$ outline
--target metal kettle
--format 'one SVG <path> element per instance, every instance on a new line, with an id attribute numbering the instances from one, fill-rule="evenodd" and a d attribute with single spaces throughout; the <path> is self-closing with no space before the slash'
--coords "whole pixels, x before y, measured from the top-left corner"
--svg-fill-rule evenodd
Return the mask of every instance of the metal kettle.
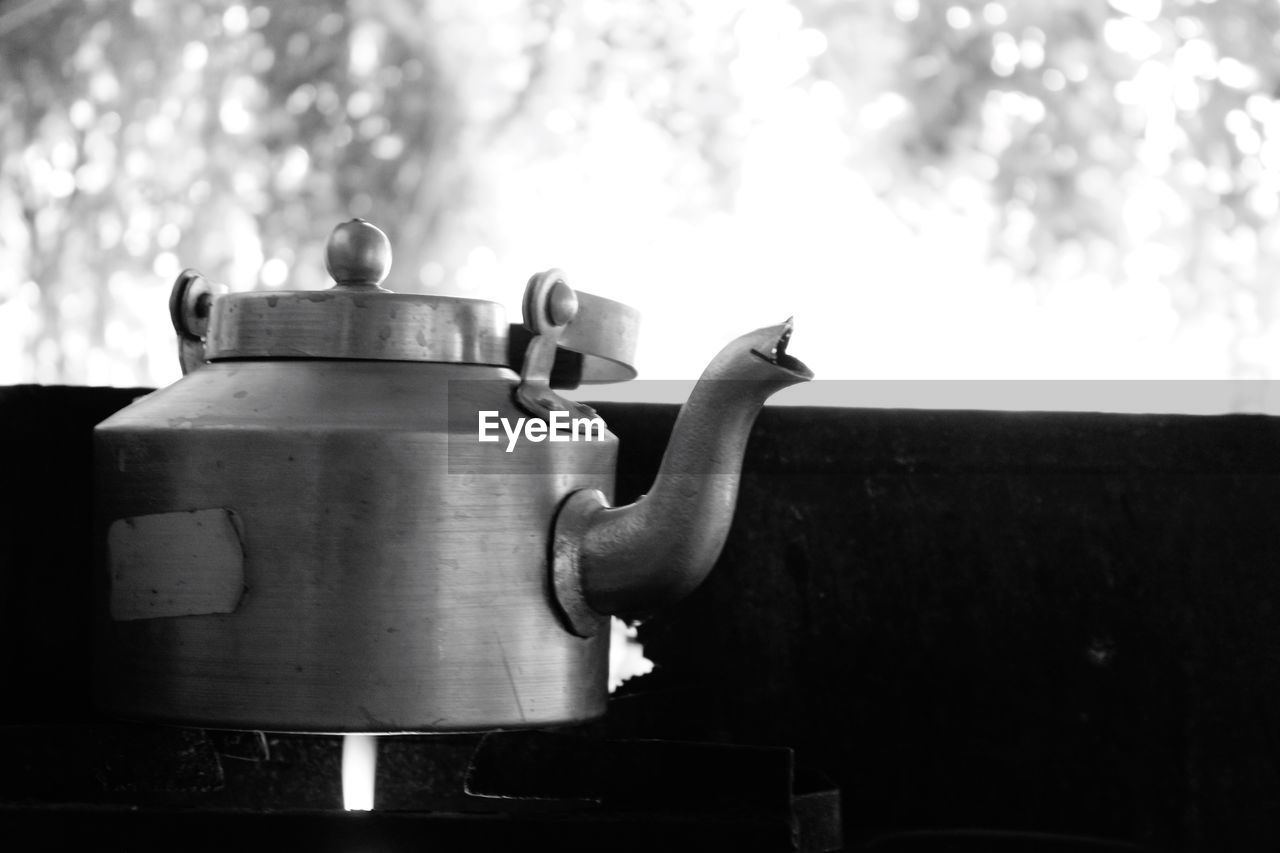
<path id="1" fill-rule="evenodd" d="M 638 320 L 632 308 L 571 289 L 557 270 L 533 276 L 524 294 L 524 328 L 507 325 L 500 304 L 476 300 L 393 293 L 380 288 L 392 261 L 388 239 L 371 224 L 356 219 L 336 227 L 325 256 L 336 285 L 327 291 L 224 293 L 190 270 L 178 278 L 170 302 L 185 374 L 177 383 L 139 399 L 94 429 L 98 562 L 95 573 L 95 696 L 100 708 L 117 716 L 218 728 L 308 732 L 436 732 L 543 726 L 591 719 L 605 712 L 610 614 L 636 619 L 676 600 L 701 583 L 722 548 L 732 515 L 745 442 L 759 409 L 772 393 L 813 375 L 786 351 L 791 322 L 745 334 L 716 355 L 683 408 L 650 493 L 629 506 L 611 507 L 617 440 L 590 408 L 560 396 L 561 386 L 628 379 Z"/>

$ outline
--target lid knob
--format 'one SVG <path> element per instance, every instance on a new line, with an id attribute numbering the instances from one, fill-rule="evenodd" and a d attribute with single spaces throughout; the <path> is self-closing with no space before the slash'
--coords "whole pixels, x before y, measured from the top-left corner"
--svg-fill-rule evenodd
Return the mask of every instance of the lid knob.
<path id="1" fill-rule="evenodd" d="M 379 289 L 379 285 L 388 275 L 392 260 L 392 253 L 389 238 L 380 229 L 363 219 L 356 218 L 335 227 L 328 240 L 326 247 L 326 269 L 339 287 Z"/>

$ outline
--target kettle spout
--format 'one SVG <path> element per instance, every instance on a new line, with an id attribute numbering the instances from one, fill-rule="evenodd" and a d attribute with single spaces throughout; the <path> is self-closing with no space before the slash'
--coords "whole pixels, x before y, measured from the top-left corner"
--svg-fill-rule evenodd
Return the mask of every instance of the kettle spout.
<path id="1" fill-rule="evenodd" d="M 786 352 L 793 328 L 790 318 L 784 323 L 750 332 L 729 343 L 709 364 L 680 412 L 652 489 L 630 506 L 609 507 L 600 491 L 589 489 L 570 494 L 557 514 L 553 542 L 553 585 L 567 623 L 580 637 L 593 635 L 607 614 L 629 619 L 642 618 L 688 594 L 706 578 L 724 546 L 736 502 L 743 456 L 752 426 L 766 400 L 780 389 L 812 379 L 812 371 Z"/>

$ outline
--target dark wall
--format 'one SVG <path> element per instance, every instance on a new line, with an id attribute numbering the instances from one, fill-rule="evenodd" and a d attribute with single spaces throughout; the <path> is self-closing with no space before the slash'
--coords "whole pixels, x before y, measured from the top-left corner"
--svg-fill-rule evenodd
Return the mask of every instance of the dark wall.
<path id="1" fill-rule="evenodd" d="M 1177 851 L 1280 848 L 1280 441 L 1280 420 L 1256 416 L 1192 417 L 775 408 L 764 411 L 752 438 L 734 529 L 715 573 L 690 599 L 642 627 L 641 638 L 660 669 L 633 689 L 683 694 L 694 718 L 737 739 L 790 744 L 825 767 L 844 789 L 847 838 L 867 832 L 945 827 L 981 827 L 1110 837 Z M 644 490 L 674 416 L 668 409 L 600 406 L 624 443 L 620 499 Z"/>
<path id="2" fill-rule="evenodd" d="M 726 550 L 707 583 L 686 601 L 642 626 L 641 637 L 658 670 L 625 686 L 606 723 L 613 732 L 792 745 L 843 788 L 847 839 L 909 829 L 964 827 L 1101 836 L 1172 850 L 1274 849 L 1280 845 L 1280 477 L 1280 421 L 1261 417 L 1179 417 L 771 408 L 762 413 L 749 448 L 738 514 Z M 0 704 L 0 723 L 8 725 L 99 723 L 87 702 L 90 427 L 137 395 L 129 389 L 0 388 L 0 439 L 7 455 L 0 497 L 0 673 L 9 701 Z M 599 405 L 623 444 L 618 497 L 634 496 L 647 488 L 674 418 L 675 406 Z"/>

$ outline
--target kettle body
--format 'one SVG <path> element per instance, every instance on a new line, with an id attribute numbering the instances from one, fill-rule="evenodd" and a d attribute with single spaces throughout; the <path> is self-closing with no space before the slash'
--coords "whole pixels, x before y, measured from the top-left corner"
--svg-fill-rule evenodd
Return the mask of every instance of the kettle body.
<path id="1" fill-rule="evenodd" d="M 609 631 L 582 638 L 566 630 L 548 600 L 549 521 L 566 495 L 585 487 L 612 493 L 617 440 L 607 431 L 584 442 L 523 442 L 507 453 L 506 442 L 479 442 L 475 412 L 494 412 L 511 424 L 528 417 L 511 400 L 519 377 L 508 368 L 434 363 L 286 359 L 214 362 L 119 412 L 95 430 L 98 513 L 109 562 L 99 574 L 96 694 L 100 707 L 119 716 L 213 727 L 311 732 L 418 732 L 541 726 L 593 718 L 605 710 Z M 468 423 L 450 423 L 449 411 L 472 413 Z"/>

